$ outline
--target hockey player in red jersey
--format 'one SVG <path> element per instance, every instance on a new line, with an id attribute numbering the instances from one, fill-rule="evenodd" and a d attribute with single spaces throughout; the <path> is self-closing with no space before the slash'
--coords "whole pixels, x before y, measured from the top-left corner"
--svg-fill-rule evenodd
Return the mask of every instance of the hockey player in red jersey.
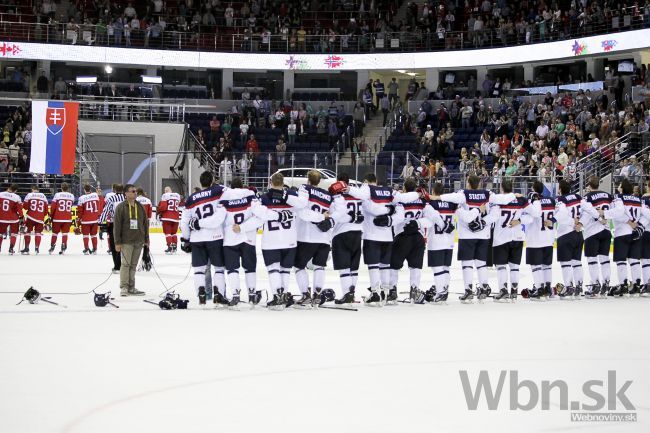
<path id="1" fill-rule="evenodd" d="M 83 251 L 84 255 L 92 254 L 96 254 L 97 246 L 98 221 L 103 209 L 103 203 L 99 194 L 92 191 L 92 187 L 87 183 L 84 187 L 84 195 L 80 196 L 78 200 L 77 211 L 77 216 L 76 225 L 81 227 L 81 232 L 83 236 L 84 249 Z M 92 243 L 92 249 L 89 248 L 89 243 Z"/>
<path id="2" fill-rule="evenodd" d="M 138 201 L 144 208 L 146 212 L 147 218 L 150 220 L 152 216 L 152 203 L 150 199 L 146 196 L 144 191 L 143 188 L 137 188 L 137 194 L 136 201 Z"/>
<path id="3" fill-rule="evenodd" d="M 75 198 L 73 194 L 69 192 L 69 184 L 65 182 L 61 184 L 61 191 L 55 194 L 50 209 L 50 215 L 52 222 L 52 230 L 51 245 L 49 251 L 51 255 L 55 249 L 58 233 L 62 232 L 62 242 L 60 254 L 64 254 L 67 248 L 67 240 L 72 222 L 72 208 Z"/>
<path id="4" fill-rule="evenodd" d="M 48 210 L 48 201 L 45 195 L 39 191 L 38 187 L 34 186 L 29 194 L 25 198 L 23 206 L 26 212 L 25 217 L 25 224 L 26 230 L 24 234 L 25 246 L 23 250 L 21 250 L 21 254 L 29 254 L 29 249 L 32 231 L 34 232 L 35 240 L 35 253 L 38 254 L 40 246 L 44 224 L 44 220 Z"/>
<path id="5" fill-rule="evenodd" d="M 179 215 L 180 217 L 179 207 L 181 199 L 179 193 L 174 193 L 170 187 L 166 187 L 157 208 L 157 217 L 162 223 L 163 232 L 165 235 L 167 247 L 164 253 L 171 254 L 176 253 L 177 247 L 177 233 L 179 225 Z"/>
<path id="6" fill-rule="evenodd" d="M 17 189 L 17 185 L 13 184 L 8 187 L 7 191 L 0 192 L 0 249 L 2 245 L 2 237 L 7 231 L 9 228 L 10 242 L 9 254 L 14 254 L 14 248 L 19 230 L 19 222 L 22 218 L 22 202 L 20 198 L 16 193 Z"/>

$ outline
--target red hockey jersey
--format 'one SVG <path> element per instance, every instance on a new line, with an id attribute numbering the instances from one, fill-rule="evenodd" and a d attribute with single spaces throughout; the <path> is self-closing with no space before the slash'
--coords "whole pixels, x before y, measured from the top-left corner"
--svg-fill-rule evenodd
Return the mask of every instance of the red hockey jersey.
<path id="1" fill-rule="evenodd" d="M 81 224 L 96 224 L 103 209 L 103 201 L 99 195 L 93 192 L 93 193 L 86 194 L 79 197 L 77 208 L 77 220 L 81 222 Z"/>
<path id="2" fill-rule="evenodd" d="M 48 211 L 48 201 L 46 197 L 43 193 L 37 192 L 32 192 L 26 195 L 23 206 L 26 212 L 26 218 L 35 222 L 42 224 Z"/>
<path id="3" fill-rule="evenodd" d="M 179 207 L 181 199 L 179 193 L 166 193 L 162 195 L 162 196 L 157 208 L 157 214 L 159 215 L 159 219 L 163 221 L 167 221 L 178 222 L 180 219 L 180 214 Z"/>
<path id="4" fill-rule="evenodd" d="M 148 219 L 151 219 L 152 215 L 152 204 L 151 200 L 147 197 L 143 196 L 137 196 L 136 199 L 144 208 Z"/>
<path id="5" fill-rule="evenodd" d="M 54 195 L 52 203 L 50 209 L 50 215 L 53 222 L 72 222 L 72 207 L 74 203 L 75 199 L 74 195 L 68 192 L 59 192 Z"/>
<path id="6" fill-rule="evenodd" d="M 0 223 L 17 223 L 22 215 L 22 203 L 21 198 L 16 194 L 8 191 L 0 192 Z"/>

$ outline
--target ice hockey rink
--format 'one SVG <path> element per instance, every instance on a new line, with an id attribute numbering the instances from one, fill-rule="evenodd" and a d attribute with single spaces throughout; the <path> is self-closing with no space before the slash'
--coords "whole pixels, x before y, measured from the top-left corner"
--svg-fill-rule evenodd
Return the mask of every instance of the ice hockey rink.
<path id="1" fill-rule="evenodd" d="M 488 299 L 482 304 L 461 305 L 454 293 L 446 305 L 401 305 L 372 308 L 357 303 L 358 312 L 319 309 L 272 311 L 262 308 L 229 311 L 198 307 L 190 276 L 176 288 L 182 298 L 190 299 L 189 310 L 163 311 L 139 298 L 115 299 L 120 308 L 96 308 L 91 295 L 47 295 L 52 292 L 86 293 L 106 279 L 113 265 L 103 243 L 97 256 L 82 256 L 81 237 L 72 235 L 66 255 L 8 256 L 6 241 L 0 258 L 0 433 L 159 432 L 365 432 L 369 433 L 420 432 L 553 432 L 557 431 L 648 432 L 650 427 L 650 298 L 534 302 L 520 299 L 516 304 L 500 304 Z M 581 392 L 585 381 L 602 380 L 605 386 L 594 390 L 612 399 L 598 413 L 613 412 L 636 415 L 636 422 L 572 422 L 570 410 L 562 410 L 559 390 L 551 391 L 549 400 L 542 399 L 530 410 L 510 410 L 514 383 L 510 371 L 516 372 L 519 382 L 565 381 L 570 402 L 595 403 Z M 163 235 L 152 235 L 155 268 L 167 288 L 183 280 L 189 271 L 189 254 L 163 255 Z M 490 410 L 483 395 L 476 410 L 469 410 L 460 376 L 464 370 L 474 390 L 481 370 L 485 370 L 496 389 L 501 371 L 507 371 L 497 410 Z M 153 270 L 136 274 L 136 286 L 156 301 L 165 288 Z M 15 305 L 30 285 L 68 308 L 39 303 Z M 628 411 L 614 396 L 627 380 L 632 382 L 624 393 L 635 408 Z M 451 293 L 462 291 L 460 267 L 453 265 Z M 117 274 L 96 291 L 119 293 Z M 365 295 L 369 277 L 362 264 L 357 293 Z M 326 286 L 340 291 L 336 272 L 328 270 Z M 258 260 L 258 287 L 267 288 L 264 264 Z M 524 264 L 520 287 L 527 287 L 532 275 Z M 531 398 L 527 387 L 517 393 L 522 406 Z M 408 290 L 408 270 L 402 270 L 400 291 Z M 424 270 L 422 288 L 432 285 L 432 273 Z M 615 370 L 616 384 L 608 383 L 608 370 Z M 559 281 L 561 272 L 556 264 L 553 279 Z M 46 251 L 50 236 L 45 236 L 41 250 Z M 490 271 L 493 290 L 496 273 Z"/>

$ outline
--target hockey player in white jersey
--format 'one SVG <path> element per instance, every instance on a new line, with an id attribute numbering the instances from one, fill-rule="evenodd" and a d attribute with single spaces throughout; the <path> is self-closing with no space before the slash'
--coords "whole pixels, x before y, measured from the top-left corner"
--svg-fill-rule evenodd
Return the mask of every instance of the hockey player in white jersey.
<path id="1" fill-rule="evenodd" d="M 642 206 L 641 199 L 633 194 L 633 186 L 628 179 L 623 179 L 619 185 L 617 194 L 610 209 L 598 211 L 604 218 L 614 222 L 614 250 L 613 259 L 617 266 L 618 286 L 612 286 L 609 291 L 608 296 L 623 296 L 629 294 L 640 294 L 642 283 L 641 254 L 643 227 L 640 223 L 642 216 L 641 208 Z M 630 267 L 631 281 L 628 277 L 628 262 Z"/>
<path id="2" fill-rule="evenodd" d="M 434 284 L 425 294 L 424 301 L 438 303 L 445 302 L 448 297 L 448 290 L 450 279 L 450 269 L 455 241 L 454 236 L 455 227 L 454 218 L 458 205 L 454 203 L 439 200 L 443 192 L 443 186 L 440 182 L 433 184 L 432 194 L 428 203 L 424 210 L 425 221 L 430 221 L 431 225 L 427 232 L 427 244 L 428 266 L 433 270 Z M 412 296 L 414 302 L 419 301 Z"/>
<path id="3" fill-rule="evenodd" d="M 424 210 L 429 198 L 428 193 L 422 188 L 422 197 L 403 203 L 396 203 L 396 212 L 393 218 L 393 231 L 395 235 L 391 252 L 389 290 L 388 302 L 397 303 L 397 285 L 399 272 L 405 260 L 409 268 L 410 284 L 410 298 L 417 301 L 421 292 L 420 289 L 421 273 L 423 265 L 425 247 L 424 230 L 432 226 L 432 221 L 424 218 Z M 405 193 L 416 192 L 417 183 L 412 177 L 405 180 L 403 188 Z"/>
<path id="4" fill-rule="evenodd" d="M 501 302 L 510 300 L 515 301 L 518 295 L 519 271 L 523 250 L 524 233 L 522 229 L 521 220 L 522 212 L 528 206 L 528 202 L 523 196 L 518 196 L 512 201 L 503 205 L 491 205 L 487 221 L 494 223 L 493 242 L 493 262 L 497 269 L 497 283 L 499 291 L 494 297 L 494 301 Z M 512 182 L 505 178 L 501 183 L 501 193 L 506 194 L 512 193 Z M 510 280 L 510 291 L 508 291 L 508 280 Z"/>
<path id="5" fill-rule="evenodd" d="M 553 245 L 555 238 L 554 230 L 556 205 L 554 198 L 543 196 L 544 188 L 543 182 L 535 181 L 532 186 L 532 191 L 529 195 L 530 204 L 525 210 L 521 217 L 521 222 L 526 228 L 525 232 L 526 244 L 526 263 L 531 266 L 532 270 L 534 286 L 529 292 L 530 299 L 546 299 L 552 295 L 552 277 Z"/>
<path id="6" fill-rule="evenodd" d="M 378 186 L 376 176 L 372 173 L 368 173 L 364 179 L 364 184 L 360 187 L 350 186 L 348 194 L 363 201 L 362 208 L 362 213 L 364 217 L 362 236 L 363 243 L 362 247 L 364 262 L 368 268 L 371 288 L 369 288 L 371 295 L 365 301 L 371 305 L 380 306 L 387 300 L 392 302 L 397 300 L 397 292 L 390 293 L 387 298 L 386 293 L 390 288 L 390 261 L 393 243 L 392 216 L 395 211 L 395 204 L 400 201 L 406 202 L 416 200 L 420 195 L 416 192 L 400 194 L 385 186 Z"/>
<path id="7" fill-rule="evenodd" d="M 226 214 L 224 207 L 220 203 L 225 188 L 220 185 L 213 185 L 213 176 L 211 172 L 205 170 L 200 176 L 200 182 L 203 189 L 192 194 L 187 201 L 181 217 L 181 250 L 192 254 L 192 265 L 194 276 L 194 286 L 199 298 L 199 304 L 205 305 L 207 297 L 207 292 L 213 288 L 205 286 L 205 275 L 208 262 L 212 265 L 214 272 L 212 279 L 215 285 L 213 302 L 224 304 L 225 300 L 223 296 L 225 285 L 223 270 L 224 263 L 223 252 L 223 224 Z"/>
<path id="8" fill-rule="evenodd" d="M 642 266 L 643 282 L 644 284 L 641 290 L 641 296 L 650 296 L 650 181 L 646 181 L 644 194 L 642 198 L 642 209 L 641 207 L 642 217 L 640 223 L 644 228 L 644 232 L 642 238 Z"/>
<path id="9" fill-rule="evenodd" d="M 257 257 L 255 247 L 256 243 L 257 229 L 264 223 L 261 219 L 255 216 L 253 208 L 259 205 L 259 200 L 255 192 L 244 187 L 242 180 L 236 176 L 231 182 L 231 189 L 240 196 L 236 198 L 222 197 L 221 203 L 227 212 L 224 224 L 224 259 L 227 276 L 226 292 L 230 307 L 236 309 L 240 301 L 240 285 L 239 268 L 243 266 L 245 273 L 245 281 L 248 292 L 248 300 L 253 306 L 261 301 L 261 291 L 257 290 L 256 283 L 257 283 L 256 274 Z"/>
<path id="10" fill-rule="evenodd" d="M 583 227 L 583 234 L 585 241 L 584 254 L 588 262 L 590 281 L 589 289 L 585 291 L 585 297 L 594 298 L 599 296 L 606 296 L 609 290 L 611 270 L 609 256 L 611 244 L 611 234 L 607 220 L 602 217 L 600 210 L 604 211 L 610 209 L 613 198 L 611 194 L 599 190 L 600 179 L 595 175 L 588 180 L 588 192 L 582 197 L 580 221 Z"/>
<path id="11" fill-rule="evenodd" d="M 349 181 L 348 173 L 338 173 L 337 182 L 330 186 L 329 191 L 333 199 L 330 209 L 330 215 L 335 224 L 332 233 L 332 255 L 334 270 L 339 272 L 342 296 L 334 302 L 338 304 L 355 303 L 355 293 L 361 254 L 361 243 L 362 225 L 364 218 L 361 209 L 362 201 L 347 193 Z"/>
<path id="12" fill-rule="evenodd" d="M 582 233 L 582 226 L 580 222 L 582 197 L 577 194 L 572 194 L 570 184 L 563 179 L 559 184 L 559 191 L 561 195 L 556 198 L 556 209 L 555 218 L 557 222 L 557 260 L 560 264 L 564 283 L 558 294 L 562 298 L 573 297 L 577 300 L 582 292 L 583 277 L 582 256 L 584 241 Z"/>
<path id="13" fill-rule="evenodd" d="M 296 279 L 302 294 L 301 299 L 296 302 L 300 305 L 319 304 L 323 301 L 320 296 L 325 280 L 325 269 L 330 250 L 331 236 L 328 232 L 333 228 L 334 222 L 330 217 L 329 210 L 332 202 L 332 198 L 329 192 L 317 186 L 320 182 L 321 176 L 318 171 L 313 170 L 308 173 L 308 184 L 301 186 L 298 191 L 299 200 L 307 201 L 307 206 L 298 213 L 298 228 L 296 258 L 294 265 L 296 269 Z M 309 278 L 306 268 L 310 260 L 314 266 L 313 275 L 313 299 L 309 283 Z"/>
<path id="14" fill-rule="evenodd" d="M 480 300 L 487 297 L 491 290 L 488 284 L 487 264 L 490 230 L 484 219 L 487 214 L 487 203 L 503 205 L 510 203 L 515 199 L 515 195 L 511 193 L 507 194 L 495 194 L 486 190 L 478 189 L 480 179 L 474 175 L 469 175 L 467 182 L 466 189 L 455 193 L 443 194 L 441 200 L 455 203 L 459 205 L 457 212 L 459 219 L 458 228 L 459 242 L 457 258 L 462 264 L 465 293 L 459 298 L 464 302 L 471 301 L 474 295 L 473 290 L 473 269 L 476 268 L 479 282 L 482 286 L 476 291 Z"/>
<path id="15" fill-rule="evenodd" d="M 280 173 L 276 173 L 271 176 L 271 186 L 267 192 L 261 196 L 261 205 L 253 208 L 254 214 L 264 222 L 261 244 L 263 257 L 267 269 L 270 289 L 269 297 L 273 296 L 267 303 L 267 307 L 274 309 L 291 306 L 294 302 L 293 297 L 290 291 L 290 273 L 295 261 L 297 242 L 297 226 L 296 215 L 304 206 L 299 200 L 296 191 L 284 189 L 284 176 Z"/>

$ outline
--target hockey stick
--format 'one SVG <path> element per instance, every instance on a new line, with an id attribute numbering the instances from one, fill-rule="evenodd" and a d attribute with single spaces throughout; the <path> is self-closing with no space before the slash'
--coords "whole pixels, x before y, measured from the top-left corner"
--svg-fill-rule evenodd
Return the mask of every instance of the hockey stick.
<path id="1" fill-rule="evenodd" d="M 66 308 L 69 308 L 66 305 L 60 304 L 56 302 L 49 300 L 52 298 L 46 297 L 42 297 L 39 299 L 47 303 L 48 303 L 68 309 Z"/>
<path id="2" fill-rule="evenodd" d="M 318 308 L 316 309 L 329 309 L 333 310 L 352 311 L 358 311 L 358 309 L 356 308 L 351 308 L 341 307 L 330 305 L 321 305 L 316 307 Z"/>

